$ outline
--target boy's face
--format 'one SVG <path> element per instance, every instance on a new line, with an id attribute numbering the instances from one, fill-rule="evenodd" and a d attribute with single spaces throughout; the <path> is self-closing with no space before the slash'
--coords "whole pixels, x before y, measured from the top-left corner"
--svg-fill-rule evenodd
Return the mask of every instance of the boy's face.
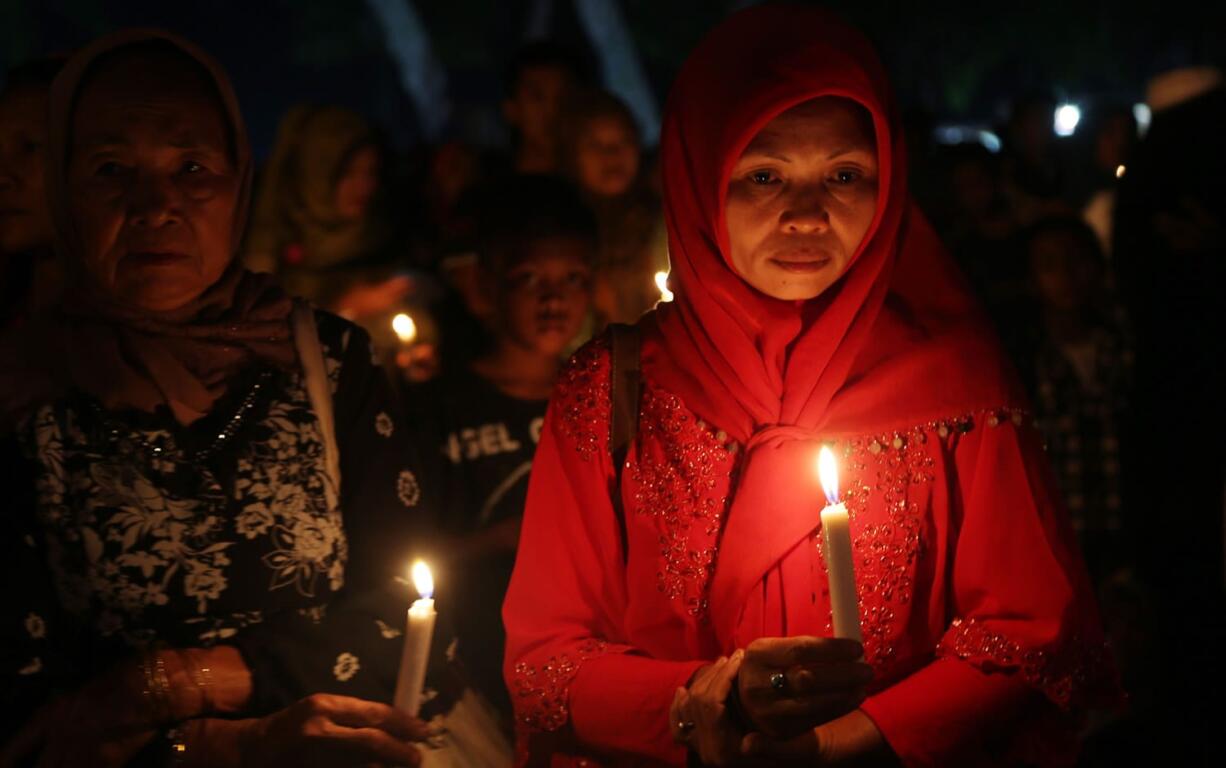
<path id="1" fill-rule="evenodd" d="M 572 86 L 572 79 L 569 73 L 562 68 L 549 66 L 535 66 L 524 69 L 510 97 L 503 102 L 504 117 L 530 143 L 550 144 L 556 139 L 557 123 L 561 113 L 561 107 Z"/>
<path id="2" fill-rule="evenodd" d="M 497 309 L 498 334 L 509 338 L 516 346 L 541 354 L 560 356 L 579 332 L 591 302 L 590 243 L 577 237 L 557 236 L 532 241 L 524 246 L 526 252 L 500 275 L 495 278 L 494 293 Z"/>
<path id="3" fill-rule="evenodd" d="M 577 143 L 575 160 L 579 183 L 589 193 L 604 197 L 613 197 L 623 194 L 633 183 L 639 171 L 640 153 L 636 137 L 622 120 L 615 117 L 603 116 L 589 120 Z"/>
<path id="4" fill-rule="evenodd" d="M 1039 297 L 1046 306 L 1067 311 L 1075 310 L 1084 305 L 1088 300 L 1101 277 L 1093 255 L 1087 253 L 1075 237 L 1061 232 L 1048 232 L 1034 238 L 1029 247 L 1033 281 Z"/>

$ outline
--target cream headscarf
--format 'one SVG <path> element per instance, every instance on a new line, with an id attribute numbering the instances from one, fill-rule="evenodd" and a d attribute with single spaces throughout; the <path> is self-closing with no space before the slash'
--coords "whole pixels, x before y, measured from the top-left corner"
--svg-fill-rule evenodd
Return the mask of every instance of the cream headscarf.
<path id="1" fill-rule="evenodd" d="M 246 131 L 234 92 L 222 67 L 199 47 L 172 34 L 155 30 L 126 30 L 98 39 L 74 55 L 54 82 L 50 93 L 47 185 L 58 250 L 68 273 L 67 296 L 62 311 L 52 324 L 47 348 L 62 356 L 51 375 L 62 386 L 68 384 L 95 396 L 109 409 L 130 408 L 148 412 L 167 406 L 180 423 L 191 423 L 209 411 L 233 375 L 258 360 L 288 369 L 296 362 L 288 318 L 293 304 L 268 278 L 244 271 L 235 260 L 216 283 L 186 306 L 167 313 L 154 313 L 119 303 L 91 278 L 81 262 L 82 244 L 70 210 L 67 177 L 74 108 L 83 83 L 101 59 L 131 47 L 162 44 L 196 63 L 215 87 L 228 126 L 240 186 L 234 213 L 232 253 L 236 253 L 243 235 L 251 186 L 251 155 Z"/>

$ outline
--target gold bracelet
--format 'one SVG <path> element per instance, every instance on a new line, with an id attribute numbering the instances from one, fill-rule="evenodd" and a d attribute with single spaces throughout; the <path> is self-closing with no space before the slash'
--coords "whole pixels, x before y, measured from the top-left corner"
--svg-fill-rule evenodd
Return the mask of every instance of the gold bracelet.
<path id="1" fill-rule="evenodd" d="M 149 701 L 151 717 L 155 723 L 169 722 L 172 718 L 170 694 L 170 683 L 164 658 L 158 653 L 154 652 L 145 656 L 142 661 L 141 667 L 145 681 L 145 687 L 142 693 Z"/>
<path id="2" fill-rule="evenodd" d="M 211 713 L 214 709 L 214 704 L 211 693 L 213 686 L 213 676 L 211 668 L 200 663 L 197 652 L 184 650 L 183 654 L 190 666 L 192 680 L 200 693 L 202 714 Z"/>

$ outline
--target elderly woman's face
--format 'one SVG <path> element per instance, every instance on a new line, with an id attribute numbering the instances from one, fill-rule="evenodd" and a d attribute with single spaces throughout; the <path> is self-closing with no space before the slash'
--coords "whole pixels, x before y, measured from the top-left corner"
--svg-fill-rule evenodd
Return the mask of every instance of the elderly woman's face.
<path id="1" fill-rule="evenodd" d="M 171 56 L 132 54 L 104 66 L 80 92 L 73 119 L 68 179 L 71 214 L 82 239 L 84 265 L 98 284 L 120 302 L 151 311 L 170 311 L 186 305 L 221 277 L 230 259 L 239 180 L 227 139 L 227 125 L 215 93 L 191 63 Z"/>
<path id="2" fill-rule="evenodd" d="M 744 280 L 766 295 L 785 300 L 806 300 L 818 296 L 843 274 L 871 225 L 877 207 L 878 165 L 873 129 L 867 112 L 850 100 L 828 97 L 815 99 L 788 110 L 769 122 L 751 141 L 734 167 L 727 192 L 725 212 L 733 265 Z"/>

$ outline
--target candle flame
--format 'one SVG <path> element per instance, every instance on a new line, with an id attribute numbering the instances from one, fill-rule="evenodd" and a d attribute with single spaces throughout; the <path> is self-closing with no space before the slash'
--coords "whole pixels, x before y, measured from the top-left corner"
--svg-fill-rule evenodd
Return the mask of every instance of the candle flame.
<path id="1" fill-rule="evenodd" d="M 428 599 L 432 598 L 434 587 L 432 575 L 428 565 L 422 560 L 415 561 L 411 568 L 411 577 L 415 587 L 418 592 L 423 599 Z"/>
<path id="2" fill-rule="evenodd" d="M 669 289 L 668 284 L 669 272 L 661 271 L 654 274 L 655 283 L 660 293 L 661 301 L 666 302 L 670 302 L 674 300 L 674 293 Z"/>
<path id="3" fill-rule="evenodd" d="M 415 340 L 417 333 L 416 324 L 410 316 L 404 313 L 400 313 L 395 316 L 392 321 L 392 328 L 402 343 L 410 343 Z"/>
<path id="4" fill-rule="evenodd" d="M 818 470 L 820 481 L 829 504 L 837 504 L 839 499 L 838 474 L 837 465 L 834 454 L 828 446 L 823 446 L 820 451 L 818 461 Z"/>
<path id="5" fill-rule="evenodd" d="M 1117 166 L 1115 173 L 1116 178 L 1122 178 L 1125 174 L 1127 170 L 1125 165 L 1122 164 Z"/>

